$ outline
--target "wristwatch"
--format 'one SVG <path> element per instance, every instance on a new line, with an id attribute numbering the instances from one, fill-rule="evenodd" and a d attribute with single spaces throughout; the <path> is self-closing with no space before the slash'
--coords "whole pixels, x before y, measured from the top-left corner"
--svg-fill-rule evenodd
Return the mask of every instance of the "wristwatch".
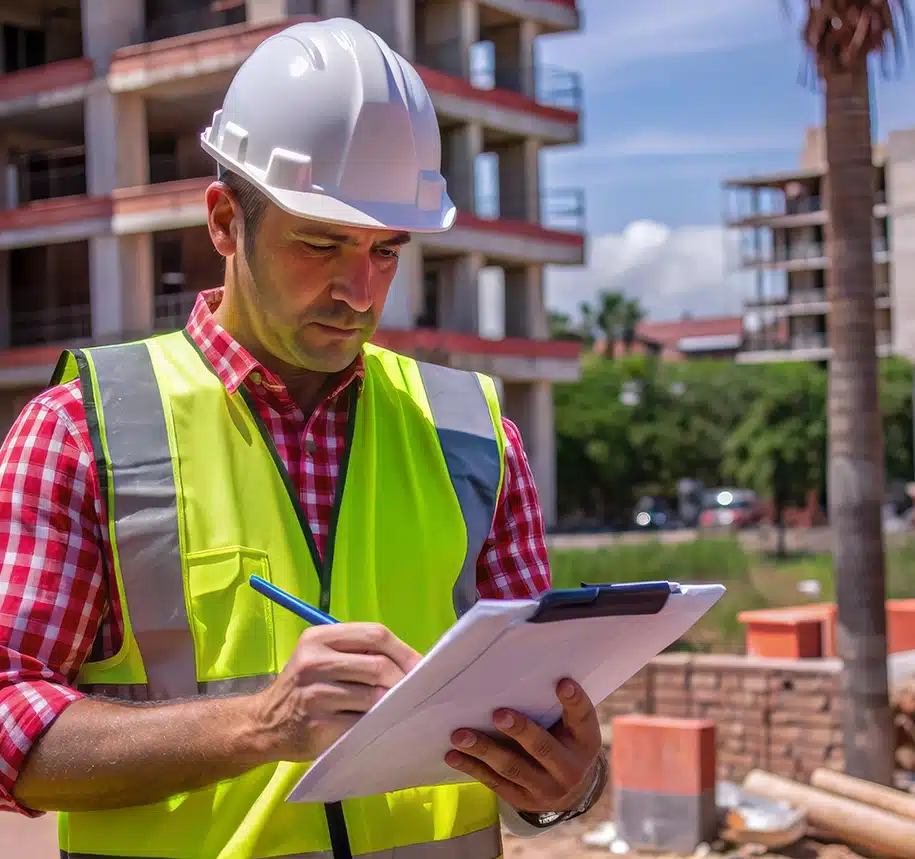
<path id="1" fill-rule="evenodd" d="M 579 805 L 572 810 L 539 813 L 518 811 L 519 815 L 524 821 L 537 828 L 549 828 L 581 816 L 594 806 L 606 786 L 608 779 L 608 765 L 605 753 L 602 751 L 599 756 L 593 783 Z"/>

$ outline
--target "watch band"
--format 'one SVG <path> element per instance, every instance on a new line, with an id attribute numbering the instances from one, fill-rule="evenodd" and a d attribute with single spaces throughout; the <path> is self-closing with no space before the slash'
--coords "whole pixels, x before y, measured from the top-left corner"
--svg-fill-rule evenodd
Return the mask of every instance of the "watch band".
<path id="1" fill-rule="evenodd" d="M 551 812 L 528 812 L 518 811 L 521 818 L 534 827 L 543 829 L 552 827 L 583 815 L 593 807 L 605 789 L 608 780 L 609 770 L 607 759 L 605 754 L 602 750 L 598 758 L 594 781 L 579 806 L 571 810 Z"/>

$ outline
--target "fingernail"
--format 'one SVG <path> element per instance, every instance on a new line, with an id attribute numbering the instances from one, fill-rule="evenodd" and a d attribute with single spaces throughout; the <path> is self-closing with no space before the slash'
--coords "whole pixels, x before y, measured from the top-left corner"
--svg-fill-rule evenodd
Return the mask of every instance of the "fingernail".
<path id="1" fill-rule="evenodd" d="M 563 698 L 570 699 L 575 695 L 576 689 L 575 684 L 570 681 L 565 681 L 560 684 L 559 693 Z"/>
<path id="2" fill-rule="evenodd" d="M 476 741 L 475 736 L 469 732 L 462 732 L 457 735 L 457 745 L 463 748 L 469 748 L 473 746 Z"/>
<path id="3" fill-rule="evenodd" d="M 513 727 L 515 722 L 513 715 L 507 711 L 499 711 L 495 714 L 494 723 L 499 729 L 509 729 Z"/>

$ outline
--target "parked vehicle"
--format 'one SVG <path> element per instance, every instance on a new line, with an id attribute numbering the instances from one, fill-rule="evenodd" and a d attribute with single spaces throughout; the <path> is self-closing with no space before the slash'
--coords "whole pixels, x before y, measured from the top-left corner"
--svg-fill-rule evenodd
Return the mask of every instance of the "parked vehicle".
<path id="1" fill-rule="evenodd" d="M 763 512 L 757 494 L 751 490 L 732 488 L 721 488 L 708 491 L 703 498 L 703 508 L 699 518 L 699 528 L 728 528 L 737 529 L 759 524 L 762 519 Z"/>

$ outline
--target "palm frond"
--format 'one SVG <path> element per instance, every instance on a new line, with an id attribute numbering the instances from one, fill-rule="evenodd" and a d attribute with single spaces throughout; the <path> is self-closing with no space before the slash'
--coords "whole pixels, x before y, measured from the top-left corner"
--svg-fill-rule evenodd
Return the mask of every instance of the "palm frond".
<path id="1" fill-rule="evenodd" d="M 879 58 L 880 68 L 885 77 L 898 76 L 903 69 L 906 52 L 913 47 L 912 28 L 914 22 L 909 0 L 789 0 L 781 0 L 782 8 L 790 18 L 793 12 L 800 12 L 802 17 L 801 37 L 808 50 L 801 71 L 801 82 L 815 87 L 824 75 L 852 70 L 872 57 Z"/>

